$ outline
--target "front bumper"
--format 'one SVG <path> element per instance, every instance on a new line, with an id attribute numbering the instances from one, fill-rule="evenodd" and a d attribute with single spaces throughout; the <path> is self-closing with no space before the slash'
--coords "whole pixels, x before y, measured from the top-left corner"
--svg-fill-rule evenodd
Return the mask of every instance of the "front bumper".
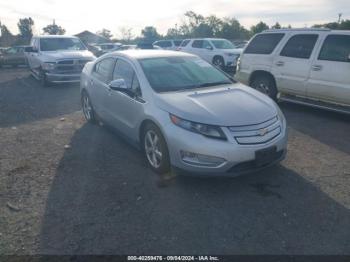
<path id="1" fill-rule="evenodd" d="M 226 141 L 211 139 L 195 133 L 190 132 L 174 125 L 167 125 L 165 132 L 167 134 L 167 140 L 171 162 L 174 169 L 188 172 L 194 175 L 203 176 L 236 176 L 248 173 L 255 172 L 278 163 L 285 158 L 287 150 L 287 132 L 285 126 L 279 135 L 272 140 L 264 144 L 248 145 L 242 145 L 238 144 L 230 132 L 227 128 L 222 128 L 228 140 Z M 183 157 L 180 153 L 184 151 L 219 158 L 224 160 L 223 162 L 214 167 L 195 165 L 184 162 Z M 255 160 L 256 151 L 272 147 L 276 147 L 276 157 L 271 160 L 270 162 L 263 165 L 256 165 Z"/>
<path id="2" fill-rule="evenodd" d="M 79 83 L 80 81 L 81 74 L 59 74 L 49 73 L 45 73 L 46 77 L 46 79 L 48 82 L 57 83 Z"/>

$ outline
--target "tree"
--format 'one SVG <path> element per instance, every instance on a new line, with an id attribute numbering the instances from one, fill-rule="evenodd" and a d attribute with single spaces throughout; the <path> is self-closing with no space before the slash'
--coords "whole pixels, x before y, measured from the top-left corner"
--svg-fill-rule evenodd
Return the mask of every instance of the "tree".
<path id="1" fill-rule="evenodd" d="M 220 31 L 218 32 L 216 36 L 223 38 L 230 39 L 247 39 L 249 36 L 249 32 L 242 26 L 241 25 L 237 19 L 233 18 L 224 18 L 222 23 L 222 27 Z"/>
<path id="2" fill-rule="evenodd" d="M 161 37 L 158 33 L 155 27 L 151 26 L 146 26 L 141 32 L 143 40 L 146 42 L 152 43 Z"/>
<path id="3" fill-rule="evenodd" d="M 0 32 L 1 30 L 0 45 L 3 46 L 9 46 L 13 44 L 15 40 L 15 36 L 10 32 L 6 25 L 5 25 L 0 22 Z"/>
<path id="4" fill-rule="evenodd" d="M 33 33 L 32 28 L 34 24 L 34 22 L 32 18 L 30 17 L 28 18 L 19 19 L 19 22 L 17 23 L 18 29 L 19 27 L 20 36 L 25 39 L 29 39 L 32 37 Z"/>
<path id="5" fill-rule="evenodd" d="M 257 24 L 251 27 L 251 34 L 254 35 L 263 31 L 269 29 L 269 26 L 265 23 L 261 21 L 262 22 L 260 22 Z"/>
<path id="6" fill-rule="evenodd" d="M 43 28 L 43 30 L 44 34 L 55 35 L 61 35 L 65 34 L 66 30 L 62 28 L 62 27 L 55 24 L 55 19 L 52 24 L 50 24 Z"/>
<path id="7" fill-rule="evenodd" d="M 134 37 L 134 36 L 132 32 L 132 28 L 122 27 L 118 30 L 120 31 L 121 39 L 122 40 L 125 42 L 129 43 Z"/>
<path id="8" fill-rule="evenodd" d="M 97 32 L 97 34 L 108 39 L 112 39 L 110 38 L 114 35 L 112 35 L 110 30 L 103 28 L 103 29 Z"/>
<path id="9" fill-rule="evenodd" d="M 281 29 L 282 28 L 280 24 L 277 22 L 276 23 L 276 24 L 272 26 L 272 29 Z"/>

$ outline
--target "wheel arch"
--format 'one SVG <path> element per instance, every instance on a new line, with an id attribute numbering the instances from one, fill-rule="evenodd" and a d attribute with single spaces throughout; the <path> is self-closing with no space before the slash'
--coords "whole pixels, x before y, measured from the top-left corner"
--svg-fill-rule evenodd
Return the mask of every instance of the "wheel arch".
<path id="1" fill-rule="evenodd" d="M 264 76 L 268 77 L 273 81 L 276 88 L 277 88 L 276 80 L 274 76 L 271 72 L 264 70 L 256 70 L 250 75 L 249 82 L 248 81 L 250 87 L 251 86 L 254 80 L 255 79 L 260 76 Z"/>

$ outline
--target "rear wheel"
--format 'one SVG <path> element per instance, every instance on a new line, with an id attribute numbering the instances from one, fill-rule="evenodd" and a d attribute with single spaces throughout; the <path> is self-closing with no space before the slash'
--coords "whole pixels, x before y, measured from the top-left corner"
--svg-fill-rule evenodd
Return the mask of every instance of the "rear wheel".
<path id="1" fill-rule="evenodd" d="M 170 171 L 170 160 L 167 145 L 165 140 L 159 128 L 155 125 L 150 123 L 145 128 L 143 134 L 143 148 L 146 159 L 148 163 L 152 170 L 159 174 L 164 174 Z"/>
<path id="2" fill-rule="evenodd" d="M 268 96 L 274 100 L 278 99 L 277 98 L 277 91 L 274 80 L 273 80 L 271 76 L 265 75 L 259 75 L 261 76 L 256 76 L 251 83 L 251 87 L 252 87 L 258 91 Z"/>
<path id="3" fill-rule="evenodd" d="M 84 116 L 86 120 L 90 123 L 96 123 L 96 120 L 94 111 L 91 103 L 90 98 L 86 92 L 83 92 L 81 98 L 82 107 Z"/>

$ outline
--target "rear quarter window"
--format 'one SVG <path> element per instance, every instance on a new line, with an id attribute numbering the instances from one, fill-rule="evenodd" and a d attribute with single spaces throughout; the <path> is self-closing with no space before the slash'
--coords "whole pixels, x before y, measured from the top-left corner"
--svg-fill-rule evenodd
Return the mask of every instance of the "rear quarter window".
<path id="1" fill-rule="evenodd" d="M 246 54 L 271 54 L 284 36 L 286 34 L 280 33 L 268 33 L 264 34 L 261 34 L 254 37 L 247 47 L 244 52 Z"/>
<path id="2" fill-rule="evenodd" d="M 325 40 L 322 47 L 319 55 L 318 60 L 322 60 L 340 62 L 350 62 L 349 60 L 350 52 L 350 35 L 328 35 Z"/>

